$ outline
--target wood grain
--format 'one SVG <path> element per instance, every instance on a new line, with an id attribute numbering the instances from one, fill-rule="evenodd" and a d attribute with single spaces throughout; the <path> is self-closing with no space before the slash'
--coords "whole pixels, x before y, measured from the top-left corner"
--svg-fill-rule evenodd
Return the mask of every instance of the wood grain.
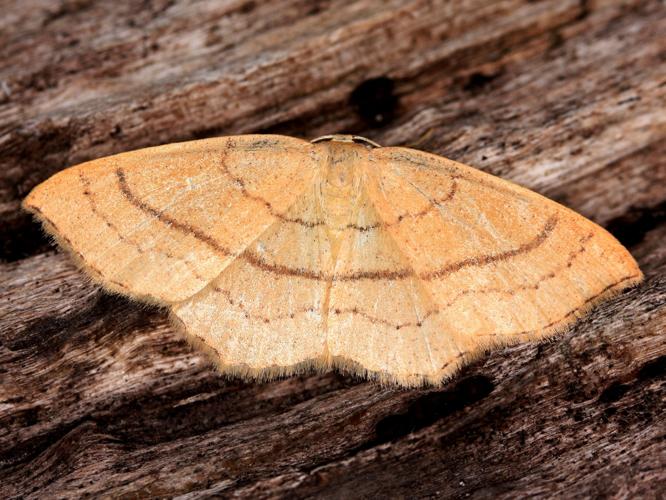
<path id="1" fill-rule="evenodd" d="M 659 1 L 458 2 L 454 9 L 439 2 L 361 2 L 151 2 L 9 2 L 0 21 L 0 237 L 4 262 L 0 268 L 0 477 L 3 496 L 52 497 L 95 495 L 169 496 L 412 497 L 657 497 L 666 482 L 665 426 L 666 326 L 666 191 L 663 34 L 666 12 Z M 598 308 L 571 331 L 548 343 L 508 348 L 482 358 L 441 390 L 395 390 L 333 374 L 304 376 L 260 384 L 222 378 L 171 330 L 164 311 L 128 302 L 88 283 L 65 256 L 54 252 L 18 204 L 34 185 L 67 165 L 121 151 L 181 140 L 247 132 L 273 132 L 308 138 L 335 132 L 359 133 L 383 144 L 419 147 L 507 178 L 563 203 L 609 229 L 626 244 L 647 276 L 644 284 Z"/>

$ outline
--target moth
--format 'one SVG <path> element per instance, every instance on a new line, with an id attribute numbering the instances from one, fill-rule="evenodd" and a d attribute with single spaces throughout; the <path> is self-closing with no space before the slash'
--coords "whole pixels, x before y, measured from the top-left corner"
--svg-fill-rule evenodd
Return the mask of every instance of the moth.
<path id="1" fill-rule="evenodd" d="M 359 136 L 333 135 L 310 141 L 275 135 L 241 135 L 162 145 L 94 160 L 63 170 L 35 188 L 22 203 L 77 261 L 85 272 L 109 291 L 168 307 L 174 323 L 193 344 L 207 351 L 221 370 L 258 379 L 332 367 L 406 386 L 440 383 L 488 348 L 548 337 L 567 328 L 590 308 L 642 279 L 641 271 L 628 251 L 607 231 L 569 209 L 520 186 L 440 156 L 402 147 L 382 147 Z"/>

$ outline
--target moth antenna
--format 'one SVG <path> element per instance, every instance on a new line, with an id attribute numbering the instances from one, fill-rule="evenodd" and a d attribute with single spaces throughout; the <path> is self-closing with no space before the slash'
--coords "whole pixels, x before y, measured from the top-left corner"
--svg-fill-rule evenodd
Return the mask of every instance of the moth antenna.
<path id="1" fill-rule="evenodd" d="M 316 143 L 325 141 L 346 142 L 357 143 L 366 145 L 375 148 L 381 148 L 382 146 L 375 142 L 371 140 L 361 136 L 355 135 L 333 134 L 329 134 L 327 135 L 321 136 L 311 140 L 311 143 Z"/>

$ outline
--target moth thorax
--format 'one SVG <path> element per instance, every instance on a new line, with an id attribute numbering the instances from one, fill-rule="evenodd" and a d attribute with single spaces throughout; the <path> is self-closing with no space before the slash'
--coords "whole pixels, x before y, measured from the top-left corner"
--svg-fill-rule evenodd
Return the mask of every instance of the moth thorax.
<path id="1" fill-rule="evenodd" d="M 322 201 L 328 228 L 342 228 L 349 224 L 354 216 L 355 201 L 359 194 L 361 185 L 360 172 L 357 162 L 349 161 L 349 154 L 354 152 L 339 151 L 335 148 L 332 153 L 321 187 Z"/>

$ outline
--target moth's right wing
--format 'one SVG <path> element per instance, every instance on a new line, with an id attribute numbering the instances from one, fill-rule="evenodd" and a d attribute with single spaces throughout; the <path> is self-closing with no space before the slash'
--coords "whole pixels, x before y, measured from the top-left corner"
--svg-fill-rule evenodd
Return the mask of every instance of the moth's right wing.
<path id="1" fill-rule="evenodd" d="M 249 135 L 201 140 L 148 148 L 94 160 L 63 170 L 35 188 L 23 202 L 24 208 L 34 213 L 60 244 L 72 251 L 89 274 L 109 289 L 134 297 L 161 303 L 171 303 L 184 300 L 202 289 L 239 255 L 254 239 L 285 214 L 312 182 L 316 161 L 311 144 L 303 140 L 273 135 Z"/>

